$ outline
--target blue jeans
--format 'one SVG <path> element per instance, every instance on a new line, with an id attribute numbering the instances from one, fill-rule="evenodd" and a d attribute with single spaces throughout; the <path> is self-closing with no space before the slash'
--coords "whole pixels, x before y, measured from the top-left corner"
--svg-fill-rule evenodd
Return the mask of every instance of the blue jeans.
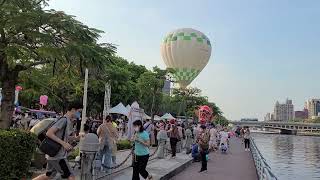
<path id="1" fill-rule="evenodd" d="M 103 149 L 101 150 L 100 150 L 99 154 L 99 158 L 102 162 L 102 166 L 103 166 L 106 173 L 109 173 L 111 170 L 106 167 L 111 167 L 112 165 L 112 151 L 110 146 L 105 145 Z M 104 155 L 104 160 L 103 158 Z"/>

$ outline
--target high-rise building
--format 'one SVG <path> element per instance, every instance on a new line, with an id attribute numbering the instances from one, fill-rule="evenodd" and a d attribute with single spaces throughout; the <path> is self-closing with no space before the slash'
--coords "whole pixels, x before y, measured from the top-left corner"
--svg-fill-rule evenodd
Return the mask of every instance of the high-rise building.
<path id="1" fill-rule="evenodd" d="M 171 93 L 171 82 L 169 80 L 165 80 L 163 89 L 162 90 L 163 93 L 170 95 Z"/>
<path id="2" fill-rule="evenodd" d="M 267 113 L 264 118 L 264 121 L 271 121 L 272 119 L 272 114 L 271 113 Z"/>
<path id="3" fill-rule="evenodd" d="M 295 118 L 300 119 L 307 119 L 308 117 L 308 109 L 304 109 L 303 111 L 295 111 Z"/>
<path id="4" fill-rule="evenodd" d="M 292 100 L 287 99 L 286 102 L 287 103 L 281 104 L 277 101 L 274 108 L 274 120 L 279 121 L 288 121 L 293 119 L 294 117 L 294 105 L 292 104 Z"/>
<path id="5" fill-rule="evenodd" d="M 264 121 L 269 121 L 270 119 L 270 113 L 267 113 L 264 118 Z"/>
<path id="6" fill-rule="evenodd" d="M 311 99 L 307 101 L 306 104 L 308 110 L 308 114 L 309 118 L 312 118 L 314 116 L 318 116 L 318 115 L 320 112 L 320 99 Z"/>

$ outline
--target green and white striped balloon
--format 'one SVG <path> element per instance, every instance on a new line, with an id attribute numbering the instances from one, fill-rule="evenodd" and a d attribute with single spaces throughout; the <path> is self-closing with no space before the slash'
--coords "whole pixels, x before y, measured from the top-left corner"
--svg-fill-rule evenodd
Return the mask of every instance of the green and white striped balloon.
<path id="1" fill-rule="evenodd" d="M 178 29 L 166 35 L 161 45 L 161 52 L 162 58 L 167 67 L 175 70 L 175 73 L 173 75 L 180 88 L 186 88 L 198 75 L 207 64 L 209 60 L 211 53 L 211 44 L 208 38 L 204 34 L 199 31 L 189 28 L 181 28 L 183 29 Z"/>

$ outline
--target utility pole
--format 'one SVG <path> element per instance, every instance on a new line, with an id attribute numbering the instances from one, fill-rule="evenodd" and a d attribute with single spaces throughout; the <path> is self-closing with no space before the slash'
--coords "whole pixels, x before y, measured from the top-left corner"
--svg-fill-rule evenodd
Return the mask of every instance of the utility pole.
<path id="1" fill-rule="evenodd" d="M 87 100 L 87 96 L 88 80 L 88 70 L 86 67 L 85 72 L 85 77 L 84 88 L 83 103 L 83 108 L 82 112 L 81 125 L 80 132 L 83 133 L 84 131 L 84 124 L 85 124 L 87 120 L 86 116 Z"/>
<path id="2" fill-rule="evenodd" d="M 105 85 L 105 89 L 104 104 L 103 117 L 103 121 L 109 113 L 108 113 L 110 109 L 110 105 L 111 91 L 111 87 L 109 83 L 106 83 Z"/>

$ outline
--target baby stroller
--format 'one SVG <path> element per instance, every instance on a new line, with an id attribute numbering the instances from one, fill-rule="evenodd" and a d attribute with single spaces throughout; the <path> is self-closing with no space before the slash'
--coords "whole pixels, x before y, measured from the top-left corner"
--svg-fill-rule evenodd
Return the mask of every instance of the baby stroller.
<path id="1" fill-rule="evenodd" d="M 192 146 L 192 150 L 191 155 L 192 153 L 193 162 L 200 162 L 201 160 L 199 149 L 198 144 L 193 144 Z"/>

